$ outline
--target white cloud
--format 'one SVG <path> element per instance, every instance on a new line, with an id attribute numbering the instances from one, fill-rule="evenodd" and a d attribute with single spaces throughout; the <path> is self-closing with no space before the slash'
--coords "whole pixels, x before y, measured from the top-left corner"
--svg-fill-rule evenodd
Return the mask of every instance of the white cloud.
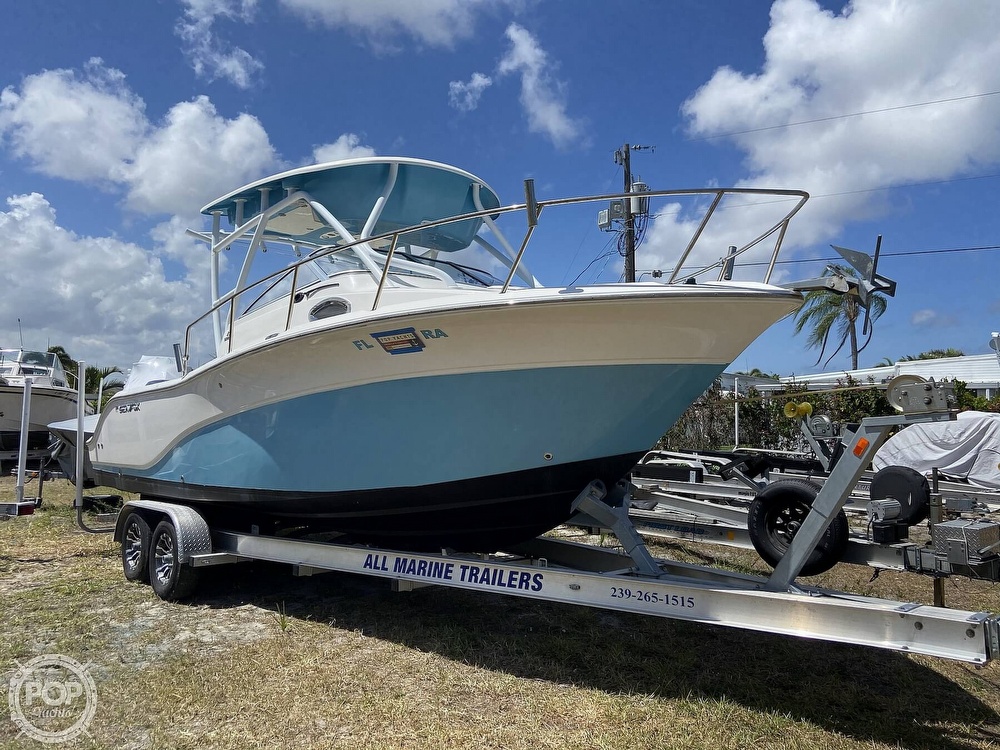
<path id="1" fill-rule="evenodd" d="M 6 87 L 0 95 L 0 132 L 16 156 L 32 161 L 36 169 L 50 176 L 100 182 L 112 180 L 146 134 L 148 128 L 142 100 L 127 88 L 124 74 L 113 68 L 104 67 L 100 58 L 92 58 L 85 66 L 83 73 L 63 69 L 46 71 L 25 77 L 19 92 L 13 87 Z"/>
<path id="2" fill-rule="evenodd" d="M 507 28 L 505 33 L 511 45 L 498 65 L 498 75 L 519 74 L 521 79 L 520 101 L 526 112 L 529 130 L 548 136 L 557 147 L 566 147 L 582 137 L 582 124 L 567 115 L 565 99 L 565 83 L 554 79 L 550 73 L 553 67 L 546 53 L 531 34 L 518 24 L 512 23 Z"/>
<path id="3" fill-rule="evenodd" d="M 176 27 L 176 33 L 184 43 L 184 51 L 197 76 L 211 80 L 224 79 L 243 90 L 249 88 L 256 74 L 263 70 L 263 64 L 244 49 L 229 45 L 215 34 L 212 29 L 218 17 L 248 23 L 252 22 L 258 4 L 258 0 L 182 0 L 186 7 L 184 15 Z"/>
<path id="4" fill-rule="evenodd" d="M 322 163 L 347 159 L 376 156 L 376 152 L 374 148 L 362 145 L 358 135 L 351 133 L 344 133 L 336 141 L 318 146 L 314 148 L 312 162 L 317 163 Z"/>
<path id="5" fill-rule="evenodd" d="M 185 43 L 185 51 L 196 74 L 212 80 L 221 78 L 229 81 L 240 88 L 246 89 L 250 86 L 254 75 L 263 69 L 263 64 L 240 47 L 231 47 L 217 37 L 211 29 L 218 17 L 250 24 L 253 20 L 259 0 L 181 0 L 186 7 L 184 16 L 177 24 L 176 33 Z"/>
<path id="6" fill-rule="evenodd" d="M 133 211 L 150 214 L 194 214 L 205 202 L 282 166 L 262 125 L 255 117 L 244 113 L 230 120 L 219 115 L 210 100 L 204 96 L 174 105 L 160 127 L 147 122 L 144 102 L 127 87 L 123 74 L 94 59 L 87 64 L 84 76 L 68 70 L 49 71 L 26 77 L 19 91 L 10 86 L 0 94 L 0 129 L 14 154 L 31 162 L 32 167 L 50 176 L 125 190 L 125 205 Z"/>
<path id="7" fill-rule="evenodd" d="M 772 229 L 795 205 L 794 201 L 771 195 L 762 196 L 728 193 L 712 213 L 710 221 L 703 229 L 698 242 L 685 262 L 678 278 L 682 278 L 699 269 L 719 262 L 727 255 L 729 246 L 742 247 Z M 685 248 L 698 231 L 702 221 L 711 205 L 714 194 L 651 200 L 649 225 L 636 255 L 637 270 L 662 270 L 668 279 Z M 777 231 L 737 257 L 733 278 L 740 280 L 762 281 L 777 237 Z M 787 279 L 779 265 L 769 280 L 773 283 L 779 283 Z M 717 266 L 713 273 L 700 278 L 717 278 L 719 270 Z M 790 226 L 794 227 L 798 219 L 793 219 Z M 781 247 L 788 247 L 787 237 Z"/>
<path id="8" fill-rule="evenodd" d="M 178 216 L 174 216 L 169 219 L 154 226 L 148 234 L 161 257 L 182 263 L 187 272 L 187 280 L 190 285 L 204 290 L 203 299 L 208 300 L 210 292 L 209 281 L 211 252 L 209 245 L 187 234 L 187 228 L 202 226 L 201 220 L 194 217 L 185 218 Z M 221 258 L 223 267 L 229 256 L 223 252 Z"/>
<path id="9" fill-rule="evenodd" d="M 343 27 L 362 33 L 372 48 L 386 52 L 397 51 L 395 39 L 401 35 L 409 35 L 428 46 L 450 48 L 456 41 L 473 36 L 476 12 L 492 9 L 497 3 L 484 0 L 401 0 L 340 0 L 333 2 L 326 0 L 279 0 L 285 8 L 310 21 L 319 22 L 329 27 Z M 506 0 L 507 4 L 514 4 L 515 0 Z"/>
<path id="10" fill-rule="evenodd" d="M 933 309 L 921 309 L 914 311 L 911 315 L 911 325 L 915 327 L 928 328 L 938 328 L 954 326 L 957 322 L 956 317 L 949 315 L 943 315 Z"/>
<path id="11" fill-rule="evenodd" d="M 492 83 L 492 78 L 478 72 L 474 72 L 468 83 L 453 81 L 449 83 L 449 101 L 451 106 L 460 111 L 467 112 L 475 110 L 482 94 Z"/>
<path id="12" fill-rule="evenodd" d="M 134 210 L 151 214 L 161 213 L 190 214 L 205 203 L 277 168 L 278 158 L 261 123 L 252 115 L 242 114 L 231 120 L 220 117 L 207 97 L 199 97 L 193 101 L 176 104 L 170 111 L 163 126 L 152 133 L 137 149 L 133 161 L 123 169 L 123 177 L 128 186 L 127 206 Z"/>
<path id="13" fill-rule="evenodd" d="M 793 225 L 790 238 L 804 245 L 833 237 L 847 221 L 878 216 L 889 208 L 891 195 L 856 192 L 876 187 L 943 179 L 995 166 L 1000 160 L 1000 96 L 983 96 L 917 107 L 907 105 L 1000 91 L 1000 5 L 991 2 L 943 3 L 933 0 L 887 3 L 882 0 L 853 0 L 839 15 L 823 9 L 813 0 L 777 0 L 771 8 L 771 26 L 764 39 L 765 62 L 759 72 L 743 73 L 724 66 L 681 107 L 694 137 L 729 137 L 744 153 L 750 175 L 745 184 L 803 188 L 817 195 L 842 194 L 812 201 Z M 774 125 L 821 121 L 770 130 Z"/>
<path id="14" fill-rule="evenodd" d="M 121 192 L 124 206 L 135 213 L 170 217 L 150 229 L 148 248 L 113 237 L 81 236 L 57 223 L 54 207 L 38 193 L 8 197 L 6 211 L 0 210 L 0 241 L 4 262 L 0 266 L 0 320 L 23 320 L 26 345 L 58 344 L 91 363 L 128 365 L 142 353 L 169 353 L 189 322 L 209 308 L 209 248 L 184 234 L 185 227 L 204 225 L 197 212 L 204 203 L 248 182 L 288 166 L 277 155 L 260 121 L 245 113 L 229 120 L 219 114 L 207 96 L 174 105 L 158 126 L 146 120 L 143 101 L 128 89 L 123 75 L 93 59 L 83 75 L 68 70 L 49 71 L 25 78 L 20 90 L 10 86 L 0 96 L 0 134 L 13 153 L 48 175 Z M 339 158 L 374 154 L 374 150 L 349 133 L 316 149 L 316 157 Z M 38 268 L 45 268 L 46 297 L 38 299 Z"/>
<path id="15" fill-rule="evenodd" d="M 63 345 L 71 355 L 95 364 L 127 366 L 144 353 L 168 354 L 189 321 L 208 306 L 208 294 L 185 281 L 168 281 L 158 254 L 116 238 L 80 236 L 58 225 L 54 209 L 43 196 L 34 193 L 7 198 L 5 211 L 0 211 L 0 245 L 5 249 L 1 275 L 4 292 L 0 297 L 0 320 L 7 321 L 9 331 L 17 317 L 21 318 L 26 346 L 44 348 L 50 345 Z M 45 268 L 45 296 L 39 299 L 38 268 Z"/>

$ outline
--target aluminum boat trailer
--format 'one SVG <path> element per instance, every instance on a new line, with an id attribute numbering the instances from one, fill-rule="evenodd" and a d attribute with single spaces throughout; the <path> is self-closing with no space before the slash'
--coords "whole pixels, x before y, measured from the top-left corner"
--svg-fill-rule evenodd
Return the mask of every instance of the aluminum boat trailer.
<path id="1" fill-rule="evenodd" d="M 750 453 L 746 449 L 736 452 L 710 451 L 650 451 L 633 470 L 631 481 L 640 491 L 635 498 L 638 504 L 655 502 L 654 495 L 667 495 L 706 500 L 717 504 L 748 505 L 760 490 L 772 482 L 790 478 L 802 478 L 822 486 L 828 477 L 828 470 L 822 468 L 815 459 L 791 459 L 778 456 L 781 468 L 766 467 L 758 472 L 745 471 L 748 461 L 756 467 L 758 459 L 769 465 L 771 456 L 763 451 Z M 963 482 L 941 479 L 938 486 L 941 497 L 947 511 L 956 513 L 969 512 L 988 514 L 1000 512 L 1000 491 L 977 487 Z M 875 472 L 866 469 L 846 500 L 845 511 L 864 514 L 866 505 L 871 498 L 870 488 Z"/>
<path id="2" fill-rule="evenodd" d="M 660 455 L 653 451 L 633 472 L 632 519 L 642 534 L 754 548 L 776 569 L 772 580 L 789 584 L 796 575 L 820 573 L 840 562 L 864 563 L 875 568 L 917 572 L 939 579 L 953 575 L 1000 582 L 1000 523 L 989 515 L 995 508 L 996 494 L 946 486 L 935 475 L 932 488 L 921 474 L 905 467 L 887 467 L 873 474 L 866 469 L 892 426 L 954 419 L 952 386 L 905 375 L 888 383 L 886 396 L 899 412 L 896 416 L 867 418 L 843 430 L 824 416 L 812 416 L 811 404 L 788 403 L 785 416 L 798 419 L 803 433 L 813 446 L 817 460 L 798 463 L 782 457 L 742 456 L 726 461 L 717 454 L 705 457 L 719 468 L 720 481 L 706 480 L 702 466 L 657 466 Z M 851 533 L 844 510 L 853 500 L 852 509 L 866 519 L 865 534 Z M 909 530 L 927 520 L 930 543 L 919 544 L 909 540 Z M 829 473 L 820 479 L 808 473 L 784 473 L 800 469 L 804 463 L 810 472 L 819 466 Z M 773 465 L 782 468 L 762 483 L 754 479 Z"/>
<path id="3" fill-rule="evenodd" d="M 993 520 L 968 519 L 942 527 L 927 545 L 908 540 L 891 543 L 876 542 L 865 533 L 852 532 L 838 562 L 870 566 L 874 569 L 916 573 L 934 577 L 963 576 L 974 579 L 1000 581 L 1000 560 L 993 555 L 983 556 L 976 553 L 1000 539 L 1000 525 Z M 631 497 L 642 507 L 631 507 L 629 514 L 638 532 L 646 538 L 676 540 L 754 549 L 748 526 L 749 509 L 651 489 L 636 488 Z M 966 536 L 982 538 L 985 542 L 977 546 L 966 543 Z M 585 525 L 592 531 L 600 530 L 599 526 Z M 986 552 L 996 552 L 995 546 Z"/>
<path id="4" fill-rule="evenodd" d="M 851 531 L 838 562 L 866 565 L 875 569 L 909 572 L 936 577 L 961 576 L 1000 582 L 1000 557 L 996 556 L 1000 527 L 995 516 L 971 515 L 967 496 L 959 497 L 960 506 L 949 499 L 946 490 L 938 493 L 938 500 L 954 518 L 940 525 L 936 534 L 932 525 L 929 543 L 925 544 L 907 539 L 879 542 L 868 532 Z M 633 486 L 629 514 L 639 533 L 648 538 L 678 540 L 754 549 L 749 528 L 749 506 L 754 496 L 738 486 L 710 483 L 686 483 L 668 480 Z M 862 522 L 876 522 L 882 506 L 854 498 L 854 504 L 845 506 L 848 516 Z M 982 544 L 967 544 L 966 538 L 982 539 Z M 594 532 L 600 527 L 588 526 Z"/>
<path id="5" fill-rule="evenodd" d="M 592 523 L 613 530 L 624 552 L 545 536 L 493 554 L 417 553 L 332 541 L 237 532 L 209 526 L 203 516 L 191 507 L 147 498 L 127 502 L 119 515 L 114 538 L 122 544 L 123 571 L 129 580 L 148 580 L 159 597 L 174 601 L 192 595 L 203 567 L 257 560 L 290 564 L 295 575 L 334 571 L 388 578 L 397 591 L 436 585 L 669 618 L 941 657 L 984 665 L 1000 652 L 1000 621 L 995 615 L 877 599 L 795 585 L 708 567 L 655 559 L 646 547 L 628 515 L 627 503 L 612 505 L 601 482 L 591 482 L 573 503 L 579 524 Z M 624 500 L 623 493 L 611 492 L 615 501 Z"/>

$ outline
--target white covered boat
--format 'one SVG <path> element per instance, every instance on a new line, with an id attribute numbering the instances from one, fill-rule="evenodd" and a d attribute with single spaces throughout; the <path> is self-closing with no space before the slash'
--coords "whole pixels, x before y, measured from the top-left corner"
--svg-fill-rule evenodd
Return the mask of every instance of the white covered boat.
<path id="1" fill-rule="evenodd" d="M 212 233 L 195 233 L 211 244 L 214 305 L 188 332 L 172 379 L 130 385 L 110 401 L 87 441 L 91 478 L 99 484 L 188 503 L 231 527 L 272 522 L 326 526 L 360 539 L 403 548 L 492 549 L 542 533 L 569 518 L 571 501 L 594 479 L 615 484 L 761 331 L 801 306 L 800 293 L 767 283 L 789 219 L 808 197 L 799 191 L 715 190 L 650 192 L 649 200 L 702 200 L 707 210 L 690 243 L 680 249 L 670 281 L 542 288 L 520 261 L 539 220 L 558 222 L 556 207 L 590 202 L 589 217 L 616 195 L 536 202 L 528 183 L 525 204 L 505 207 L 482 179 L 455 167 L 409 158 L 364 158 L 297 169 L 247 185 L 203 207 L 213 221 Z M 744 243 L 696 267 L 694 248 L 717 204 L 733 195 L 745 201 L 763 195 L 786 201 L 788 212 Z M 774 244 L 755 265 L 764 281 L 722 281 L 766 237 Z M 221 257 L 240 246 L 245 253 L 231 291 L 220 292 Z M 214 350 L 196 367 L 198 334 L 210 326 Z M 563 250 L 580 236 L 554 223 Z M 511 244 L 500 231 L 500 225 L 524 237 Z M 254 269 L 270 262 L 262 278 Z M 478 249 L 488 260 L 471 260 Z"/>

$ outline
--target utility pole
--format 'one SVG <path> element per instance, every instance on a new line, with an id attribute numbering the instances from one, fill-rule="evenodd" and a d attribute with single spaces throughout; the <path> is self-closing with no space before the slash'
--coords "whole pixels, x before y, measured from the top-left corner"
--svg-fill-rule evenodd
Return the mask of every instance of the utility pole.
<path id="1" fill-rule="evenodd" d="M 625 261 L 624 265 L 625 281 L 629 283 L 635 282 L 635 249 L 634 218 L 631 208 L 631 199 L 627 198 L 625 202 Z M 627 193 L 631 192 L 632 180 L 630 166 L 630 144 L 625 143 L 621 152 L 621 156 L 624 178 L 624 191 Z"/>
<path id="2" fill-rule="evenodd" d="M 630 197 L 626 197 L 624 201 L 624 222 L 625 256 L 624 273 L 626 282 L 635 282 L 635 216 L 632 209 L 632 201 Z M 624 186 L 624 192 L 628 194 L 633 191 L 633 183 L 630 164 L 630 150 L 650 150 L 656 147 L 650 146 L 632 145 L 625 143 L 622 149 L 615 152 L 615 162 L 623 166 Z"/>

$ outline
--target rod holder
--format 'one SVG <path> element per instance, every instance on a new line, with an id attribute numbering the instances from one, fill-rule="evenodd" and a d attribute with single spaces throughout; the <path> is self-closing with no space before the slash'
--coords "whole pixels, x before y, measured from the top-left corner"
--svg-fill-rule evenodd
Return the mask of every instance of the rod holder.
<path id="1" fill-rule="evenodd" d="M 527 219 L 528 226 L 533 227 L 537 225 L 538 221 L 538 205 L 535 195 L 533 178 L 524 180 L 524 188 Z"/>

